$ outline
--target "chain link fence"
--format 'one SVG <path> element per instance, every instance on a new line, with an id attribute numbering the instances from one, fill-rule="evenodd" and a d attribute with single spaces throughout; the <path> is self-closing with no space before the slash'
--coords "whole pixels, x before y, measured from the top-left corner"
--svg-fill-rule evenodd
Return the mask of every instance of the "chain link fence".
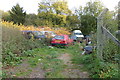
<path id="1" fill-rule="evenodd" d="M 117 36 L 117 39 L 116 36 L 115 31 L 119 30 L 118 29 L 118 27 L 117 23 L 118 25 L 118 20 L 114 18 L 108 18 L 106 17 L 108 13 L 109 12 L 107 8 L 103 10 L 104 11 L 100 13 L 97 19 L 97 58 L 103 61 L 108 62 L 115 63 L 119 63 L 119 52 L 120 42 Z M 119 16 L 119 11 L 118 14 Z M 120 2 L 119 3 L 120 5 Z"/>

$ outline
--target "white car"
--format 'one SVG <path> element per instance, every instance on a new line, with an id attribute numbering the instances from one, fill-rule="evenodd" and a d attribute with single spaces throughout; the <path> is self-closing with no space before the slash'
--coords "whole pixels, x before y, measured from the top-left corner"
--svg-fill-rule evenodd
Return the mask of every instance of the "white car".
<path id="1" fill-rule="evenodd" d="M 80 30 L 74 30 L 73 33 L 73 35 L 77 37 L 78 38 L 84 38 L 84 36 Z"/>

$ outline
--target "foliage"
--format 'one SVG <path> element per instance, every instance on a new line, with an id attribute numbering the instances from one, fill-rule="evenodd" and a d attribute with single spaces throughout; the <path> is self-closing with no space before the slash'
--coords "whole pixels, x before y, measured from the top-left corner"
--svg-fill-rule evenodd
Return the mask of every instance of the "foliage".
<path id="1" fill-rule="evenodd" d="M 43 1 L 39 3 L 38 16 L 37 22 L 36 20 L 38 26 L 45 26 L 60 27 L 66 27 L 66 25 L 68 25 L 69 28 L 71 26 L 67 24 L 69 24 L 70 23 L 67 23 L 69 19 L 66 20 L 67 16 L 71 16 L 72 13 L 71 10 L 68 9 L 68 7 L 67 2 L 63 1 L 59 1 L 45 0 L 47 1 Z M 72 23 L 75 24 L 77 23 Z M 69 22 L 71 22 L 70 20 Z"/>
<path id="2" fill-rule="evenodd" d="M 95 17 L 97 17 L 101 12 L 104 8 L 103 4 L 99 1 L 94 1 L 92 2 L 91 0 L 89 3 L 88 1 L 85 7 L 84 6 L 83 14 L 87 15 L 91 15 Z"/>
<path id="3" fill-rule="evenodd" d="M 26 12 L 24 12 L 23 8 L 21 8 L 19 4 L 16 4 L 16 6 L 13 6 L 11 10 L 9 11 L 10 15 L 11 22 L 12 20 L 14 23 L 19 25 L 24 23 L 25 21 Z"/>
<path id="4" fill-rule="evenodd" d="M 68 15 L 66 18 L 66 27 L 72 31 L 72 30 L 77 29 L 81 26 L 78 25 L 80 24 L 80 20 L 79 20 L 77 15 L 73 14 L 74 15 Z"/>
<path id="5" fill-rule="evenodd" d="M 15 25 L 12 24 L 7 22 L 3 22 L 2 27 L 1 25 L 2 29 L 2 42 L 4 45 L 3 44 L 2 49 L 3 57 L 2 55 L 3 60 L 1 61 L 3 61 L 3 65 L 5 66 L 19 64 L 17 63 L 21 62 L 21 55 L 24 54 L 24 51 L 38 47 L 42 47 L 43 45 L 41 42 L 36 40 L 37 41 L 27 40 L 26 40 L 19 29 L 19 26 Z"/>
<path id="6" fill-rule="evenodd" d="M 0 9 L 0 13 L 2 14 L 2 20 L 6 21 L 10 21 L 10 16 L 9 12 L 5 12 L 1 10 Z"/>
<path id="7" fill-rule="evenodd" d="M 38 26 L 50 26 L 55 27 L 60 26 L 58 27 L 64 27 L 64 26 L 66 22 L 66 16 L 65 15 L 61 15 L 47 12 L 42 12 L 38 14 L 38 18 L 39 17 L 37 21 L 40 23 L 37 23 Z M 39 22 L 41 19 L 43 22 Z M 56 25 L 57 25 L 57 26 L 56 26 Z"/>
<path id="8" fill-rule="evenodd" d="M 97 22 L 95 21 L 97 21 L 95 17 L 90 15 L 82 15 L 81 18 L 81 31 L 86 35 L 90 34 L 92 30 L 93 31 L 96 32 L 97 26 Z"/>
<path id="9" fill-rule="evenodd" d="M 46 39 L 42 40 L 43 41 L 35 40 L 26 40 L 24 36 L 22 34 L 21 30 L 30 30 L 35 31 L 33 30 L 41 31 L 42 29 L 31 26 L 24 27 L 26 26 L 23 25 L 17 25 L 12 23 L 14 22 L 8 22 L 2 21 L 2 34 L 3 32 L 2 37 L 2 43 L 4 44 L 2 48 L 3 48 L 3 63 L 5 66 L 10 65 L 15 65 L 21 62 L 22 58 L 20 57 L 24 55 L 22 54 L 26 54 L 26 56 L 33 56 L 29 53 L 27 53 L 29 54 L 25 53 L 25 51 L 30 50 L 34 48 L 36 48 L 40 47 L 40 48 L 46 45 L 50 45 L 49 43 L 50 39 L 49 41 L 48 39 L 46 43 Z M 44 27 L 44 30 L 53 31 L 58 34 L 69 34 L 69 31 L 67 29 L 63 28 L 59 28 L 59 30 L 56 30 L 49 27 Z"/>
<path id="10" fill-rule="evenodd" d="M 109 37 L 103 36 L 106 38 L 104 38 L 105 40 L 103 46 L 103 54 L 102 52 L 103 61 L 99 61 L 97 58 L 99 57 L 96 57 L 97 53 L 96 55 L 96 51 L 91 55 L 89 55 L 87 56 L 86 55 L 82 57 L 86 58 L 84 57 L 86 56 L 87 57 L 86 59 L 84 59 L 85 60 L 80 62 L 84 63 L 88 61 L 88 63 L 84 64 L 86 65 L 86 67 L 90 65 L 90 68 L 87 68 L 91 71 L 89 72 L 93 71 L 92 72 L 91 76 L 95 78 L 99 77 L 102 78 L 118 78 L 119 76 L 119 72 L 118 74 L 119 70 L 118 72 L 119 68 L 118 70 L 119 64 L 119 48 L 117 47 L 120 47 L 116 45 L 113 41 L 108 38 Z M 93 34 L 92 37 L 93 35 L 92 39 L 93 45 L 97 44 L 96 38 L 95 36 L 97 35 Z M 90 61 L 89 60 L 90 59 L 91 60 Z M 88 59 L 87 58 L 88 58 L 90 58 Z M 99 66 L 96 66 L 97 65 Z M 94 69 L 91 69 L 92 68 Z"/>
<path id="11" fill-rule="evenodd" d="M 114 63 L 116 64 L 119 63 L 119 47 L 118 49 L 119 45 L 118 47 L 114 42 L 111 41 L 113 40 L 106 40 L 106 44 L 105 42 L 106 45 L 104 47 L 103 54 L 103 58 L 105 62 Z"/>
<path id="12" fill-rule="evenodd" d="M 38 26 L 40 27 L 28 26 L 20 25 L 14 24 L 13 26 L 13 22 L 10 22 L 2 21 L 2 24 L 5 26 L 10 27 L 19 28 L 17 29 L 21 31 L 26 30 L 37 31 L 41 31 L 45 30 L 48 31 L 52 31 L 56 33 L 57 34 L 70 34 L 69 30 L 66 28 L 61 27 L 59 28 L 54 28 L 46 26 Z"/>
<path id="13" fill-rule="evenodd" d="M 54 8 L 54 12 L 57 14 L 63 14 L 70 15 L 71 13 L 71 12 L 68 8 L 67 2 L 63 1 L 56 1 L 58 2 L 54 2 L 52 5 Z"/>
<path id="14" fill-rule="evenodd" d="M 35 14 L 26 14 L 24 25 L 27 26 L 34 25 L 32 26 L 37 26 L 36 22 L 37 18 L 37 15 Z"/>
<path id="15" fill-rule="evenodd" d="M 106 28 L 115 36 L 115 31 L 119 30 L 118 29 L 118 21 L 115 16 L 115 12 L 113 11 L 107 11 L 107 12 L 104 17 L 103 20 L 104 23 L 103 23 Z"/>
<path id="16" fill-rule="evenodd" d="M 19 64 L 22 60 L 23 56 L 30 57 L 32 57 L 30 61 L 29 60 L 30 65 L 35 66 L 39 63 L 38 59 L 41 58 L 41 63 L 44 63 L 43 68 L 48 71 L 46 74 L 47 77 L 58 77 L 62 75 L 60 74 L 59 76 L 59 72 L 62 71 L 63 66 L 61 61 L 55 58 L 57 57 L 59 53 L 63 51 L 67 53 L 72 53 L 73 57 L 72 61 L 77 64 L 81 63 L 85 65 L 85 68 L 89 70 L 92 78 L 118 78 L 118 67 L 119 57 L 118 48 L 112 41 L 108 40 L 107 40 L 105 45 L 104 48 L 103 57 L 104 61 L 99 61 L 96 56 L 96 52 L 95 50 L 93 54 L 88 55 L 84 55 L 80 56 L 79 46 L 77 45 L 70 47 L 65 50 L 66 49 L 60 49 L 62 51 L 60 51 L 58 49 L 54 48 L 53 50 L 49 48 L 44 46 L 49 44 L 45 44 L 45 41 L 33 40 L 35 41 L 30 40 L 26 40 L 22 35 L 21 31 L 24 30 L 40 31 L 44 30 L 53 31 L 57 34 L 70 34 L 69 30 L 80 29 L 83 33 L 87 35 L 91 33 L 91 31 L 96 32 L 97 25 L 96 22 L 97 17 L 99 14 L 103 9 L 104 8 L 101 2 L 97 1 L 91 2 L 91 1 L 87 3 L 85 7 L 80 7 L 73 15 L 71 12 L 68 8 L 67 3 L 63 1 L 56 1 L 50 0 L 46 0 L 46 1 L 39 3 L 38 15 L 32 14 L 27 14 L 27 17 L 25 11 L 24 13 L 23 8 L 21 8 L 18 4 L 11 9 L 11 11 L 7 12 L 3 12 L 1 11 L 3 15 L 2 18 L 5 21 L 2 21 L 2 26 L 3 32 L 2 36 L 3 46 L 3 65 L 6 66 Z M 114 34 L 114 33 L 117 29 L 117 20 L 115 15 L 115 12 L 108 11 L 104 18 L 104 24 L 108 30 Z M 96 39 L 96 35 L 94 39 L 92 39 L 96 45 Z M 36 52 L 38 55 L 40 51 L 40 56 L 36 56 Z M 33 48 L 39 48 L 34 51 Z M 12 22 L 5 22 L 7 21 L 14 21 Z M 58 50 L 58 51 L 57 53 L 55 50 Z M 33 27 L 36 26 L 38 27 Z"/>
<path id="17" fill-rule="evenodd" d="M 72 58 L 73 63 L 78 64 L 83 64 L 84 65 L 84 69 L 89 71 L 91 79 L 92 78 L 118 78 L 118 64 L 117 64 L 106 62 L 99 61 L 96 56 L 96 50 L 95 52 L 89 55 L 85 55 L 77 56 L 81 54 L 82 53 L 77 53 L 73 54 L 73 60 Z"/>
<path id="18" fill-rule="evenodd" d="M 68 5 L 66 1 L 62 0 L 61 1 L 55 0 L 43 0 L 45 1 L 41 1 L 39 4 L 38 14 L 39 13 L 43 12 L 47 13 L 47 12 L 51 13 L 60 14 L 60 15 L 64 14 L 68 15 L 72 13 L 71 12 L 68 8 Z"/>
<path id="19" fill-rule="evenodd" d="M 75 14 L 77 15 L 79 20 L 80 20 L 79 26 L 81 26 L 77 29 L 79 29 L 84 33 L 82 34 L 89 35 L 91 31 L 97 32 L 96 31 L 97 25 L 96 21 L 97 23 L 97 18 L 100 13 L 103 9 L 104 8 L 102 3 L 99 1 L 92 1 L 94 2 L 91 1 L 89 2 L 87 2 L 85 7 L 80 6 L 80 8 L 75 10 Z"/>
<path id="20" fill-rule="evenodd" d="M 23 59 L 27 59 L 27 63 L 26 64 L 30 65 L 29 69 L 28 67 L 26 72 L 22 71 L 23 72 L 17 71 L 19 72 L 15 72 L 13 73 L 17 76 L 15 77 L 19 77 L 20 75 L 22 76 L 29 75 L 32 70 L 30 71 L 27 70 L 32 69 L 33 69 L 37 67 L 38 66 L 42 68 L 44 71 L 45 69 L 45 77 L 48 78 L 62 78 L 60 77 L 64 78 L 64 75 L 61 74 L 62 70 L 64 70 L 64 66 L 63 62 L 59 59 L 56 58 L 61 54 L 63 53 L 61 52 L 65 49 L 54 48 L 56 47 L 52 48 L 48 47 L 49 46 L 45 46 L 42 48 L 38 48 L 31 50 L 25 51 L 25 52 L 22 56 Z M 3 76 L 6 77 L 13 78 L 13 76 L 9 75 L 4 69 L 4 73 Z"/>

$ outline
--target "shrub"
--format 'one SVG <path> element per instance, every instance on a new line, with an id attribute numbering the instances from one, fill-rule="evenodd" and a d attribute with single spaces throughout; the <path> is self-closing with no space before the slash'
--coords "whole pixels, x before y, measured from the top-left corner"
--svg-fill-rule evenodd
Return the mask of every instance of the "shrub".
<path id="1" fill-rule="evenodd" d="M 81 63 L 85 65 L 85 69 L 86 67 L 89 71 L 91 77 L 94 78 L 118 78 L 118 64 L 116 64 L 105 62 L 98 60 L 95 53 L 88 55 L 84 55 L 79 58 L 79 63 Z"/>
<path id="2" fill-rule="evenodd" d="M 20 63 L 22 59 L 22 56 L 20 55 L 24 54 L 25 51 L 35 48 L 41 47 L 43 46 L 42 41 L 36 40 L 34 41 L 25 39 L 25 38 L 22 34 L 18 27 L 14 25 L 8 24 L 10 25 L 6 24 L 8 25 L 2 25 L 2 55 L 3 61 L 2 59 L 4 67 L 6 65 L 15 65 L 16 63 Z"/>

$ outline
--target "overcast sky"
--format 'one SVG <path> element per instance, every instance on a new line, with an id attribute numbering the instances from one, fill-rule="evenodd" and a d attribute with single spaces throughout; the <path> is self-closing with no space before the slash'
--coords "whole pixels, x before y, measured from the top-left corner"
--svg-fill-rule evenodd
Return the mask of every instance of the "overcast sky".
<path id="1" fill-rule="evenodd" d="M 24 10 L 28 13 L 36 13 L 37 14 L 38 7 L 38 3 L 42 0 L 2 0 L 0 3 L 0 10 L 8 11 L 9 10 L 15 5 L 17 4 L 15 3 L 19 3 L 21 7 L 23 7 Z M 66 0 L 68 1 L 68 5 L 70 9 L 73 9 L 74 7 L 77 8 L 80 6 L 85 6 L 85 4 L 89 1 L 91 0 Z M 114 7 L 118 5 L 118 3 L 120 0 L 100 0 L 104 5 L 106 7 L 110 10 L 114 10 Z"/>

